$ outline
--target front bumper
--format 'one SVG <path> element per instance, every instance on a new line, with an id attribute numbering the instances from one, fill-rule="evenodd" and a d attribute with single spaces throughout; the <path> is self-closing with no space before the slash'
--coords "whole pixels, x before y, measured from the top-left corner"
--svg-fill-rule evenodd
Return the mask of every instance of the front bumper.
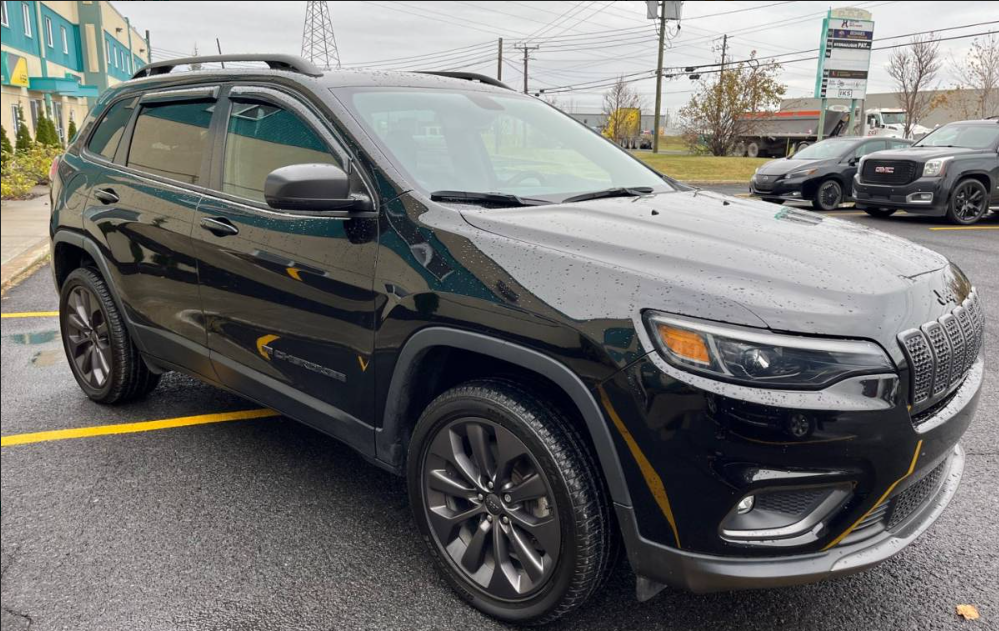
<path id="1" fill-rule="evenodd" d="M 750 180 L 749 191 L 752 196 L 768 199 L 780 199 L 786 201 L 798 201 L 809 198 L 805 195 L 805 186 L 806 178 L 797 178 L 787 179 L 782 176 L 768 176 L 772 178 L 780 178 L 763 185 L 758 182 L 758 176 L 754 175 Z"/>
<path id="2" fill-rule="evenodd" d="M 887 185 L 863 183 L 858 175 L 854 177 L 853 196 L 857 204 L 880 208 L 902 209 L 910 213 L 931 216 L 945 216 L 947 209 L 947 190 L 941 177 L 922 177 L 908 184 L 902 185 Z"/>
<path id="3" fill-rule="evenodd" d="M 616 504 L 617 515 L 625 538 L 630 562 L 637 575 L 647 580 L 700 593 L 797 585 L 855 573 L 876 565 L 895 555 L 929 528 L 942 513 L 956 492 L 964 470 L 964 450 L 957 444 L 946 458 L 943 481 L 938 491 L 894 528 L 872 538 L 850 545 L 841 545 L 824 552 L 793 556 L 761 558 L 733 558 L 700 554 L 678 550 L 643 538 L 639 532 L 634 510 Z"/>

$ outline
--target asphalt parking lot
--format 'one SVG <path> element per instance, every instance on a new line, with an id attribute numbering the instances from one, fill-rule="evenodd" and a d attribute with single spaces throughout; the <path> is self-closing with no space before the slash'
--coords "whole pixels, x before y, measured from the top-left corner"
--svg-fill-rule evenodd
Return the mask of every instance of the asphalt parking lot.
<path id="1" fill-rule="evenodd" d="M 403 481 L 373 467 L 335 441 L 284 418 L 273 416 L 223 422 L 231 412 L 256 409 L 252 403 L 172 373 L 148 399 L 121 407 L 98 407 L 81 393 L 66 367 L 54 316 L 57 300 L 47 267 L 8 292 L 2 305 L 2 486 L 2 629 L 385 629 L 490 629 L 503 627 L 460 602 L 438 576 L 412 525 Z M 892 560 L 866 573 L 813 586 L 701 596 L 667 590 L 648 603 L 636 603 L 632 573 L 622 562 L 606 589 L 560 626 L 575 629 L 999 629 L 999 389 L 999 215 L 993 214 L 975 230 L 953 230 L 945 223 L 904 215 L 881 221 L 844 209 L 833 214 L 903 236 L 950 256 L 981 290 L 988 314 L 986 356 L 989 367 L 978 416 L 963 442 L 968 455 L 963 484 L 948 510 L 925 536 Z M 181 427 L 102 435 L 92 427 L 213 414 Z M 57 440 L 9 445 L 8 437 L 37 432 L 76 429 Z M 971 623 L 956 617 L 955 605 L 976 604 L 982 618 Z"/>

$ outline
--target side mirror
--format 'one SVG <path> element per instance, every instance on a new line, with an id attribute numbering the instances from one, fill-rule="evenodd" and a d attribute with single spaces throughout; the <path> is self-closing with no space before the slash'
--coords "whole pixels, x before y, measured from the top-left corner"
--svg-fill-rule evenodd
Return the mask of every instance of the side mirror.
<path id="1" fill-rule="evenodd" d="M 368 206 L 368 198 L 361 196 L 351 196 L 349 176 L 343 169 L 335 165 L 329 164 L 314 163 L 291 165 L 279 168 L 271 172 L 265 180 L 264 195 L 267 203 L 271 208 L 285 210 L 307 210 L 311 211 L 360 209 Z"/>
<path id="2" fill-rule="evenodd" d="M 849 166 L 855 166 L 859 163 L 860 159 L 860 158 L 853 156 L 855 157 L 851 157 L 848 161 Z"/>

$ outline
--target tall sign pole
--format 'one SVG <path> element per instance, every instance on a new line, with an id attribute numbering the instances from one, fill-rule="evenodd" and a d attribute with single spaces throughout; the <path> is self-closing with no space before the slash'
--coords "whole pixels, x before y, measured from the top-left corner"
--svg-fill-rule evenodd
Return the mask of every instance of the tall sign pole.
<path id="1" fill-rule="evenodd" d="M 847 99 L 851 100 L 847 129 L 847 134 L 852 130 L 857 102 L 866 100 L 866 94 L 874 27 L 871 13 L 865 10 L 847 7 L 829 10 L 823 22 L 815 90 L 815 97 L 820 99 L 820 113 L 816 139 L 821 140 L 824 134 L 827 103 L 828 99 Z"/>

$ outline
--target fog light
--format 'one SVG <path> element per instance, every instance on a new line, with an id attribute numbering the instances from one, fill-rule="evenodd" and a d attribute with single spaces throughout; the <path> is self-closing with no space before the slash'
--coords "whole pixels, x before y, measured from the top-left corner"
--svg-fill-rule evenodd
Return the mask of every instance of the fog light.
<path id="1" fill-rule="evenodd" d="M 933 192 L 917 192 L 916 193 L 912 193 L 907 196 L 907 202 L 912 203 L 932 203 L 933 199 Z"/>
<path id="2" fill-rule="evenodd" d="M 755 504 L 755 498 L 752 494 L 741 499 L 737 505 L 737 513 L 741 515 L 750 512 L 753 508 Z"/>

